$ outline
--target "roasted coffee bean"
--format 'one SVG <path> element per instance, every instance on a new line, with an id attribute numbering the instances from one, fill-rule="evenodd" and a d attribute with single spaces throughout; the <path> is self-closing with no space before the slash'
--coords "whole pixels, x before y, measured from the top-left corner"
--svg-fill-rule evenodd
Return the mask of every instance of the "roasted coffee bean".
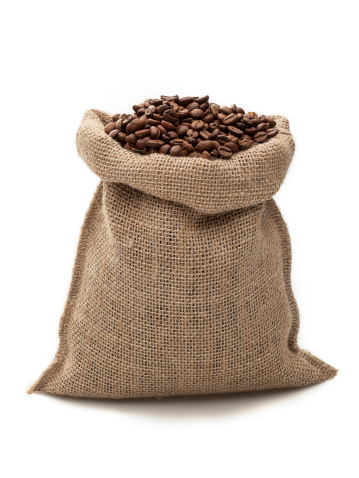
<path id="1" fill-rule="evenodd" d="M 234 124 L 238 121 L 238 117 L 237 114 L 233 113 L 230 114 L 224 118 L 223 123 L 224 124 L 227 126 L 233 125 Z"/>
<path id="2" fill-rule="evenodd" d="M 110 134 L 112 131 L 116 129 L 116 122 L 112 122 L 108 124 L 107 125 L 105 128 L 105 133 Z"/>
<path id="3" fill-rule="evenodd" d="M 203 129 L 204 126 L 204 122 L 201 120 L 197 120 L 193 121 L 191 125 L 192 129 L 198 131 L 202 129 Z"/>
<path id="4" fill-rule="evenodd" d="M 201 153 L 204 151 L 209 151 L 209 152 L 213 150 L 215 146 L 213 142 L 209 140 L 204 140 L 206 141 L 200 141 L 195 148 L 195 150 Z"/>
<path id="5" fill-rule="evenodd" d="M 170 150 L 169 154 L 172 156 L 180 156 L 182 148 L 181 145 L 173 145 Z"/>
<path id="6" fill-rule="evenodd" d="M 166 145 L 161 146 L 159 150 L 159 153 L 168 154 L 171 148 L 172 147 L 168 144 L 164 144 Z"/>
<path id="7" fill-rule="evenodd" d="M 167 131 L 162 124 L 160 124 L 156 126 L 159 130 L 162 133 L 160 134 L 165 134 L 166 136 L 167 132 Z"/>
<path id="8" fill-rule="evenodd" d="M 165 111 L 169 110 L 170 109 L 171 109 L 170 105 L 164 104 L 162 105 L 157 108 L 158 114 L 163 115 Z"/>
<path id="9" fill-rule="evenodd" d="M 217 148 L 217 150 L 219 153 L 222 159 L 230 159 L 233 154 L 231 149 L 225 146 L 219 146 L 219 148 Z"/>
<path id="10" fill-rule="evenodd" d="M 138 140 L 134 134 L 130 134 L 126 136 L 125 141 L 130 144 L 135 145 L 136 145 L 136 144 Z"/>
<path id="11" fill-rule="evenodd" d="M 208 140 L 210 135 L 212 134 L 208 131 L 202 130 L 204 131 L 200 131 L 199 134 L 200 139 L 204 140 Z"/>
<path id="12" fill-rule="evenodd" d="M 195 109 L 198 109 L 200 105 L 199 104 L 199 103 L 195 101 L 193 102 L 192 102 L 186 106 L 186 109 L 190 112 Z"/>
<path id="13" fill-rule="evenodd" d="M 269 123 L 260 123 L 262 124 L 258 124 L 257 129 L 258 132 L 262 131 L 266 131 L 269 127 Z"/>
<path id="14" fill-rule="evenodd" d="M 250 128 L 246 128 L 245 127 L 244 132 L 247 134 L 252 136 L 253 135 L 257 133 L 257 129 L 253 127 L 248 127 Z"/>
<path id="15" fill-rule="evenodd" d="M 256 142 L 261 143 L 267 140 L 268 138 L 266 132 L 262 131 L 263 132 L 259 132 L 254 135 L 253 138 Z"/>
<path id="16" fill-rule="evenodd" d="M 180 120 L 185 120 L 185 118 L 188 118 L 189 114 L 189 110 L 188 110 L 184 108 L 183 110 L 179 110 L 178 113 Z"/>
<path id="17" fill-rule="evenodd" d="M 212 159 L 212 157 L 210 153 L 206 151 L 203 151 L 202 156 L 204 158 L 208 159 Z"/>
<path id="18" fill-rule="evenodd" d="M 146 125 L 151 126 L 158 126 L 160 123 L 161 122 L 152 118 L 148 118 Z"/>
<path id="19" fill-rule="evenodd" d="M 169 131 L 167 135 L 171 140 L 178 139 L 178 136 L 176 132 L 174 131 Z"/>
<path id="20" fill-rule="evenodd" d="M 178 101 L 179 105 L 184 106 L 185 106 L 194 101 L 194 97 L 183 97 Z"/>
<path id="21" fill-rule="evenodd" d="M 137 118 L 132 121 L 126 126 L 126 132 L 127 134 L 131 134 L 134 133 L 134 132 L 145 128 L 146 123 L 146 119 L 141 118 Z M 123 124 L 124 124 L 126 120 L 124 120 Z"/>
<path id="22" fill-rule="evenodd" d="M 226 106 L 222 106 L 219 111 L 224 114 L 227 115 L 231 114 L 233 112 L 230 108 Z"/>
<path id="23" fill-rule="evenodd" d="M 195 119 L 199 119 L 203 117 L 204 113 L 202 110 L 197 108 L 190 111 L 190 116 Z"/>
<path id="24" fill-rule="evenodd" d="M 272 138 L 278 134 L 278 129 L 276 128 L 269 128 L 271 129 L 267 129 L 266 132 L 268 138 Z"/>
<path id="25" fill-rule="evenodd" d="M 156 139 L 149 139 L 147 142 L 147 146 L 151 148 L 158 149 L 165 144 L 164 141 Z"/>
<path id="26" fill-rule="evenodd" d="M 124 143 L 125 142 L 126 134 L 122 132 L 120 132 L 117 137 L 116 140 L 122 143 Z"/>
<path id="27" fill-rule="evenodd" d="M 274 128 L 276 125 L 276 121 L 272 119 L 267 119 L 268 124 L 269 122 L 270 128 Z"/>
<path id="28" fill-rule="evenodd" d="M 249 139 L 244 139 L 239 141 L 239 146 L 241 150 L 245 150 L 251 147 L 253 143 L 254 142 Z"/>
<path id="29" fill-rule="evenodd" d="M 204 103 L 207 103 L 209 99 L 209 98 L 208 94 L 207 96 L 202 96 L 204 97 L 197 98 L 197 100 L 196 100 L 199 105 L 200 103 L 200 105 Z"/>
<path id="30" fill-rule="evenodd" d="M 149 135 L 148 137 L 145 137 L 137 140 L 136 146 L 138 149 L 142 149 L 146 147 L 147 145 L 147 143 L 150 139 Z"/>
<path id="31" fill-rule="evenodd" d="M 193 145 L 192 145 L 186 141 L 183 144 L 182 142 L 182 147 L 185 149 L 189 152 L 193 152 L 194 150 L 194 149 Z"/>
<path id="32" fill-rule="evenodd" d="M 235 136 L 240 137 L 243 135 L 243 131 L 240 129 L 234 126 L 229 126 L 227 131 Z"/>
<path id="33" fill-rule="evenodd" d="M 179 121 L 179 117 L 177 113 L 173 109 L 169 109 L 164 112 L 163 117 L 164 121 L 174 124 L 177 124 Z"/>
<path id="34" fill-rule="evenodd" d="M 210 107 L 210 111 L 213 116 L 216 117 L 218 116 L 219 112 L 219 108 L 217 106 L 219 105 L 212 104 Z"/>
<path id="35" fill-rule="evenodd" d="M 113 130 L 109 133 L 109 136 L 114 139 L 117 137 L 120 132 L 120 130 L 119 129 L 115 129 Z"/>
<path id="36" fill-rule="evenodd" d="M 157 139 L 159 138 L 161 134 L 160 130 L 156 127 L 155 126 L 151 126 L 150 131 L 150 135 L 152 139 Z"/>
<path id="37" fill-rule="evenodd" d="M 224 146 L 228 148 L 233 152 L 231 153 L 235 153 L 239 151 L 240 150 L 239 145 L 231 141 L 224 144 Z"/>
<path id="38" fill-rule="evenodd" d="M 176 127 L 176 131 L 178 135 L 179 136 L 183 136 L 188 132 L 189 128 L 189 126 L 181 124 Z"/>
<path id="39" fill-rule="evenodd" d="M 166 130 L 167 131 L 175 131 L 175 125 L 170 122 L 168 122 L 164 120 L 161 123 L 161 124 Z"/>
<path id="40" fill-rule="evenodd" d="M 264 115 L 259 116 L 254 112 L 245 113 L 243 109 L 233 104 L 230 108 L 226 106 L 221 107 L 215 103 L 209 103 L 209 96 L 184 97 L 179 99 L 178 95 L 168 96 L 162 95 L 160 99 L 148 99 L 143 102 L 132 106 L 134 114 L 116 114 L 104 129 L 106 134 L 121 144 L 123 148 L 142 154 L 148 154 L 160 151 L 164 154 L 170 154 L 178 156 L 204 157 L 229 159 L 236 152 L 247 149 L 255 143 L 264 142 L 278 134 L 275 120 L 268 118 Z"/>
<path id="41" fill-rule="evenodd" d="M 188 157 L 195 158 L 202 157 L 202 155 L 196 151 L 192 151 L 194 152 L 190 152 L 188 156 Z"/>

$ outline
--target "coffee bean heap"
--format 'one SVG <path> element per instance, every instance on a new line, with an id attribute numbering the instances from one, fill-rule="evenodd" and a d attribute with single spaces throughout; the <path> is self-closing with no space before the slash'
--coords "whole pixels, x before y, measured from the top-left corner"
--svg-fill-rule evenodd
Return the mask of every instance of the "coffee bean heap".
<path id="1" fill-rule="evenodd" d="M 161 99 L 149 99 L 140 104 L 133 106 L 134 114 L 117 114 L 112 117 L 112 122 L 105 127 L 105 132 L 112 138 L 120 143 L 124 148 L 141 154 L 158 153 L 168 154 L 172 156 L 203 157 L 210 160 L 219 158 L 228 160 L 236 152 L 250 148 L 254 143 L 262 143 L 278 134 L 275 121 L 251 112 L 246 113 L 243 109 L 234 105 L 228 107 L 209 102 L 209 97 L 181 97 L 177 96 L 161 96 Z"/>

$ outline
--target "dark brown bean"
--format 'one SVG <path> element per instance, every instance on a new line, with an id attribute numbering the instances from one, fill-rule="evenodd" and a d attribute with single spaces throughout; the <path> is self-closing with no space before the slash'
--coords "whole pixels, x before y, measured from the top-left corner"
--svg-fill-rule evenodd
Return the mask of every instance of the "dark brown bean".
<path id="1" fill-rule="evenodd" d="M 150 131 L 150 135 L 152 139 L 157 139 L 159 138 L 161 134 L 160 130 L 156 127 L 155 126 L 151 126 Z"/>
<path id="2" fill-rule="evenodd" d="M 209 152 L 213 150 L 215 146 L 213 142 L 209 140 L 204 140 L 206 141 L 200 141 L 195 148 L 195 150 L 201 153 L 204 151 L 208 151 Z"/>
<path id="3" fill-rule="evenodd" d="M 230 159 L 233 154 L 232 150 L 229 148 L 225 146 L 219 146 L 219 148 L 217 149 L 222 159 Z"/>
<path id="4" fill-rule="evenodd" d="M 233 152 L 231 153 L 235 153 L 239 151 L 240 150 L 239 145 L 231 141 L 224 144 L 224 146 L 228 148 Z"/>
<path id="5" fill-rule="evenodd" d="M 227 131 L 235 136 L 240 137 L 242 136 L 244 132 L 240 129 L 234 126 L 229 126 Z"/>
<path id="6" fill-rule="evenodd" d="M 169 154 L 172 156 L 180 156 L 182 148 L 181 145 L 173 145 L 170 150 Z"/>
<path id="7" fill-rule="evenodd" d="M 166 145 L 161 146 L 159 150 L 159 153 L 168 154 L 171 148 L 172 147 L 168 144 L 164 144 Z"/>
<path id="8" fill-rule="evenodd" d="M 105 133 L 110 134 L 111 132 L 112 131 L 116 129 L 116 122 L 112 122 L 108 124 L 107 124 L 105 128 Z"/>
<path id="9" fill-rule="evenodd" d="M 229 126 L 234 124 L 238 121 L 238 117 L 237 114 L 233 113 L 230 114 L 224 118 L 223 123 L 224 125 Z"/>
<path id="10" fill-rule="evenodd" d="M 272 138 L 278 134 L 278 132 L 279 132 L 277 128 L 269 128 L 271 129 L 267 129 L 266 133 L 268 137 L 268 138 Z"/>
<path id="11" fill-rule="evenodd" d="M 140 139 L 145 137 L 149 135 L 150 134 L 150 130 L 148 129 L 142 129 L 144 130 L 139 130 L 135 132 L 135 136 Z"/>
<path id="12" fill-rule="evenodd" d="M 167 122 L 174 124 L 177 124 L 179 121 L 179 117 L 177 112 L 172 109 L 168 109 L 170 110 L 166 110 L 163 115 L 163 119 Z"/>
<path id="13" fill-rule="evenodd" d="M 127 134 L 131 134 L 134 133 L 134 132 L 145 128 L 146 124 L 146 118 L 145 120 L 142 116 L 141 118 L 137 118 L 130 122 L 126 127 L 126 132 Z M 124 124 L 125 120 L 123 123 Z"/>
<path id="14" fill-rule="evenodd" d="M 202 129 L 204 125 L 204 122 L 201 120 L 196 120 L 194 121 L 193 121 L 191 125 L 192 129 L 198 131 Z"/>
<path id="15" fill-rule="evenodd" d="M 204 113 L 201 109 L 194 109 L 190 111 L 190 116 L 195 119 L 199 119 L 203 117 Z"/>
<path id="16" fill-rule="evenodd" d="M 147 142 L 147 146 L 151 148 L 158 149 L 165 144 L 164 141 L 156 139 L 149 139 Z"/>
<path id="17" fill-rule="evenodd" d="M 161 123 L 161 124 L 166 130 L 167 131 L 175 131 L 175 126 L 170 122 L 168 122 L 164 120 Z"/>
<path id="18" fill-rule="evenodd" d="M 114 139 L 117 137 L 120 132 L 120 130 L 119 129 L 115 129 L 113 130 L 109 133 L 109 136 Z"/>
<path id="19" fill-rule="evenodd" d="M 132 145 L 136 145 L 136 144 L 138 140 L 134 134 L 129 134 L 131 135 L 127 135 L 125 139 L 126 142 L 132 144 Z"/>

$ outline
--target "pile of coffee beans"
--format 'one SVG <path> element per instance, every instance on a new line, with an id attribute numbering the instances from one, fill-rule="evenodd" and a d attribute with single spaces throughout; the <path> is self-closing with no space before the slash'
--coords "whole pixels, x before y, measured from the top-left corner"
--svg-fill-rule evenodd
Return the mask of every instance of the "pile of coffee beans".
<path id="1" fill-rule="evenodd" d="M 245 150 L 257 143 L 262 143 L 278 134 L 275 121 L 264 116 L 259 116 L 254 112 L 245 113 L 243 109 L 234 105 L 228 107 L 209 102 L 209 96 L 197 97 L 181 97 L 177 96 L 161 96 L 161 99 L 149 99 L 140 104 L 133 106 L 134 114 L 117 114 L 112 117 L 112 122 L 105 127 L 105 132 L 125 148 L 141 154 L 158 153 L 168 154 L 173 156 L 203 157 L 210 160 L 215 159 L 229 159 L 235 153 L 241 150 Z"/>

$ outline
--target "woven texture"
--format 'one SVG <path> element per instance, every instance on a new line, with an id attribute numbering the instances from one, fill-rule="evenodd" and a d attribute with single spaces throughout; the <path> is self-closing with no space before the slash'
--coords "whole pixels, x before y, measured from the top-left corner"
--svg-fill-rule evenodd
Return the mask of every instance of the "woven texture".
<path id="1" fill-rule="evenodd" d="M 335 369 L 297 346 L 299 316 L 290 281 L 291 259 L 290 243 L 286 226 L 272 197 L 281 185 L 293 156 L 294 144 L 286 118 L 275 116 L 280 133 L 269 141 L 236 154 L 229 160 L 209 161 L 203 158 L 177 158 L 156 154 L 141 156 L 126 150 L 104 133 L 104 125 L 110 121 L 110 115 L 90 109 L 85 115 L 77 136 L 78 153 L 101 180 L 86 216 L 81 235 L 68 299 L 60 326 L 60 345 L 54 361 L 30 390 L 77 397 L 126 398 L 221 393 L 304 386 L 322 381 L 335 375 Z"/>

